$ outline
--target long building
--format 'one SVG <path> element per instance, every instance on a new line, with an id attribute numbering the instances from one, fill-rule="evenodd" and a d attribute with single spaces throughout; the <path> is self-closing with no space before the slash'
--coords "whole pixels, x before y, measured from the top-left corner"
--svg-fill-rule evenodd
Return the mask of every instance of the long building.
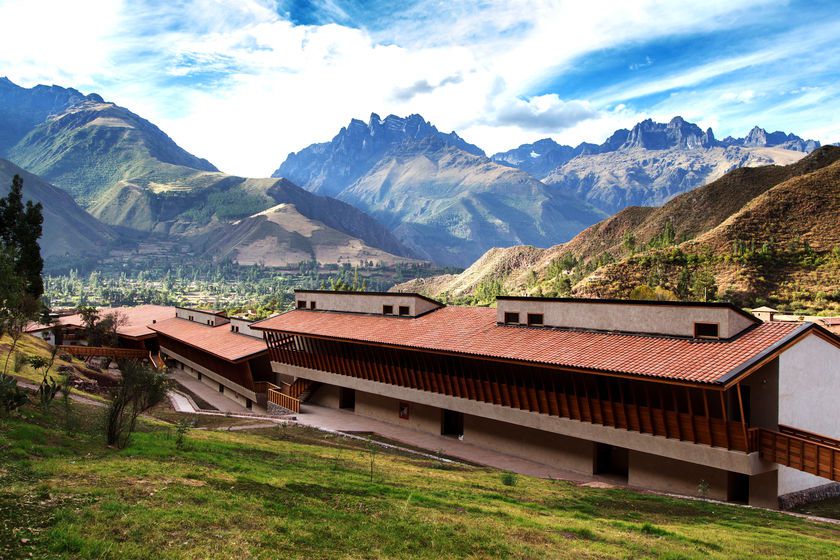
<path id="1" fill-rule="evenodd" d="M 267 389 L 276 386 L 270 383 L 274 378 L 268 359 L 268 351 L 260 333 L 251 329 L 252 322 L 241 318 L 229 317 L 222 313 L 188 308 L 176 307 L 174 316 L 150 325 L 150 329 L 156 333 L 161 355 L 166 359 L 169 365 L 185 372 L 250 410 L 256 402 L 264 406 Z"/>
<path id="2" fill-rule="evenodd" d="M 299 411 L 301 395 L 308 392 L 311 402 L 492 448 L 505 453 L 583 473 L 609 475 L 634 486 L 771 507 L 838 493 L 840 474 L 840 338 L 812 323 L 765 323 L 729 304 L 499 297 L 496 309 L 447 306 L 416 294 L 297 291 L 296 309 L 250 326 L 264 334 L 278 390 L 268 389 L 269 405 Z"/>

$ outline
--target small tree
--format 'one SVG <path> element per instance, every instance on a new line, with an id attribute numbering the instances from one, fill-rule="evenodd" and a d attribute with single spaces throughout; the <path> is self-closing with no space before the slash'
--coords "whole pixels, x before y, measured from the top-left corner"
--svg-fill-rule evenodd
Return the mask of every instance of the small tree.
<path id="1" fill-rule="evenodd" d="M 61 387 L 52 376 L 49 376 L 49 372 L 54 363 L 57 351 L 57 347 L 53 347 L 50 357 L 46 358 L 41 356 L 31 356 L 26 359 L 27 363 L 36 371 L 43 370 L 43 377 L 38 389 L 39 403 L 43 409 L 48 408 L 50 404 L 61 389 Z"/>
<path id="2" fill-rule="evenodd" d="M 125 361 L 120 364 L 122 377 L 119 383 L 114 389 L 112 395 L 112 400 L 107 409 L 106 424 L 106 440 L 108 445 L 121 449 L 128 445 L 130 438 L 136 426 L 136 421 L 139 415 L 147 411 L 164 400 L 168 390 L 168 381 L 164 373 L 159 372 L 139 362 L 133 361 Z"/>

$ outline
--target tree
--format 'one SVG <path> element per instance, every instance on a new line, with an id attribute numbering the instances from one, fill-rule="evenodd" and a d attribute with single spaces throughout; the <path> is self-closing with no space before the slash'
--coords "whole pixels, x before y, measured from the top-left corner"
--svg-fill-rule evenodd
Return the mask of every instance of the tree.
<path id="1" fill-rule="evenodd" d="M 108 407 L 105 426 L 107 444 L 122 449 L 128 444 L 136 425 L 136 421 L 139 416 L 164 400 L 167 393 L 169 384 L 165 374 L 136 361 L 125 361 L 119 364 L 122 376 L 119 383 L 112 392 L 112 400 Z"/>
<path id="2" fill-rule="evenodd" d="M 12 253 L 15 264 L 15 271 L 23 280 L 26 292 L 36 300 L 43 295 L 43 281 L 41 275 L 43 268 L 43 262 L 38 241 L 43 232 L 43 209 L 41 203 L 33 204 L 31 200 L 23 204 L 23 180 L 19 175 L 15 175 L 8 195 L 0 200 L 0 242 Z"/>
<path id="3" fill-rule="evenodd" d="M 695 274 L 691 289 L 692 293 L 697 300 L 704 301 L 715 300 L 717 293 L 717 286 L 714 274 L 709 269 L 705 268 Z"/>

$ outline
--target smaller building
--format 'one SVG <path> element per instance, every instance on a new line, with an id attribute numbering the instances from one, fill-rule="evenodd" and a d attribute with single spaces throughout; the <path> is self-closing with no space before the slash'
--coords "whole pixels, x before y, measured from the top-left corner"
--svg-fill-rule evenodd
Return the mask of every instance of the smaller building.
<path id="1" fill-rule="evenodd" d="M 782 314 L 777 310 L 767 306 L 763 306 L 752 310 L 752 314 L 757 318 L 764 322 L 775 322 L 798 323 L 810 322 L 821 326 L 832 333 L 840 335 L 840 317 L 832 317 L 796 314 Z"/>
<path id="2" fill-rule="evenodd" d="M 181 370 L 249 409 L 256 403 L 264 405 L 267 388 L 274 379 L 268 356 L 268 351 L 261 333 L 251 329 L 251 321 L 227 316 L 218 312 L 177 307 L 174 316 L 150 325 L 150 329 L 156 334 L 162 356 L 174 367 Z"/>
<path id="3" fill-rule="evenodd" d="M 117 347 L 157 352 L 157 339 L 156 334 L 149 326 L 173 316 L 175 308 L 171 306 L 150 305 L 107 307 L 98 308 L 100 319 L 110 314 L 115 314 L 119 317 L 122 324 L 117 325 Z M 26 328 L 27 333 L 40 336 L 49 343 L 53 345 L 76 345 L 87 346 L 88 342 L 85 331 L 85 324 L 80 313 L 74 313 L 57 317 L 52 325 L 33 323 Z"/>

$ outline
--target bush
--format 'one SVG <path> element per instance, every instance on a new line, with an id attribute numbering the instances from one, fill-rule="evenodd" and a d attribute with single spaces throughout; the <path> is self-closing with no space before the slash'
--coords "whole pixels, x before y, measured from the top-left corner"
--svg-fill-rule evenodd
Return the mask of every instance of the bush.
<path id="1" fill-rule="evenodd" d="M 120 364 L 122 377 L 119 383 L 112 392 L 112 400 L 108 407 L 105 426 L 107 444 L 122 449 L 129 443 L 129 439 L 135 428 L 138 416 L 163 401 L 166 396 L 169 386 L 168 381 L 165 374 L 136 361 L 125 361 Z"/>
<path id="2" fill-rule="evenodd" d="M 512 487 L 516 485 L 518 481 L 518 477 L 516 473 L 508 472 L 502 472 L 501 475 L 501 482 L 506 486 L 510 486 Z"/>

